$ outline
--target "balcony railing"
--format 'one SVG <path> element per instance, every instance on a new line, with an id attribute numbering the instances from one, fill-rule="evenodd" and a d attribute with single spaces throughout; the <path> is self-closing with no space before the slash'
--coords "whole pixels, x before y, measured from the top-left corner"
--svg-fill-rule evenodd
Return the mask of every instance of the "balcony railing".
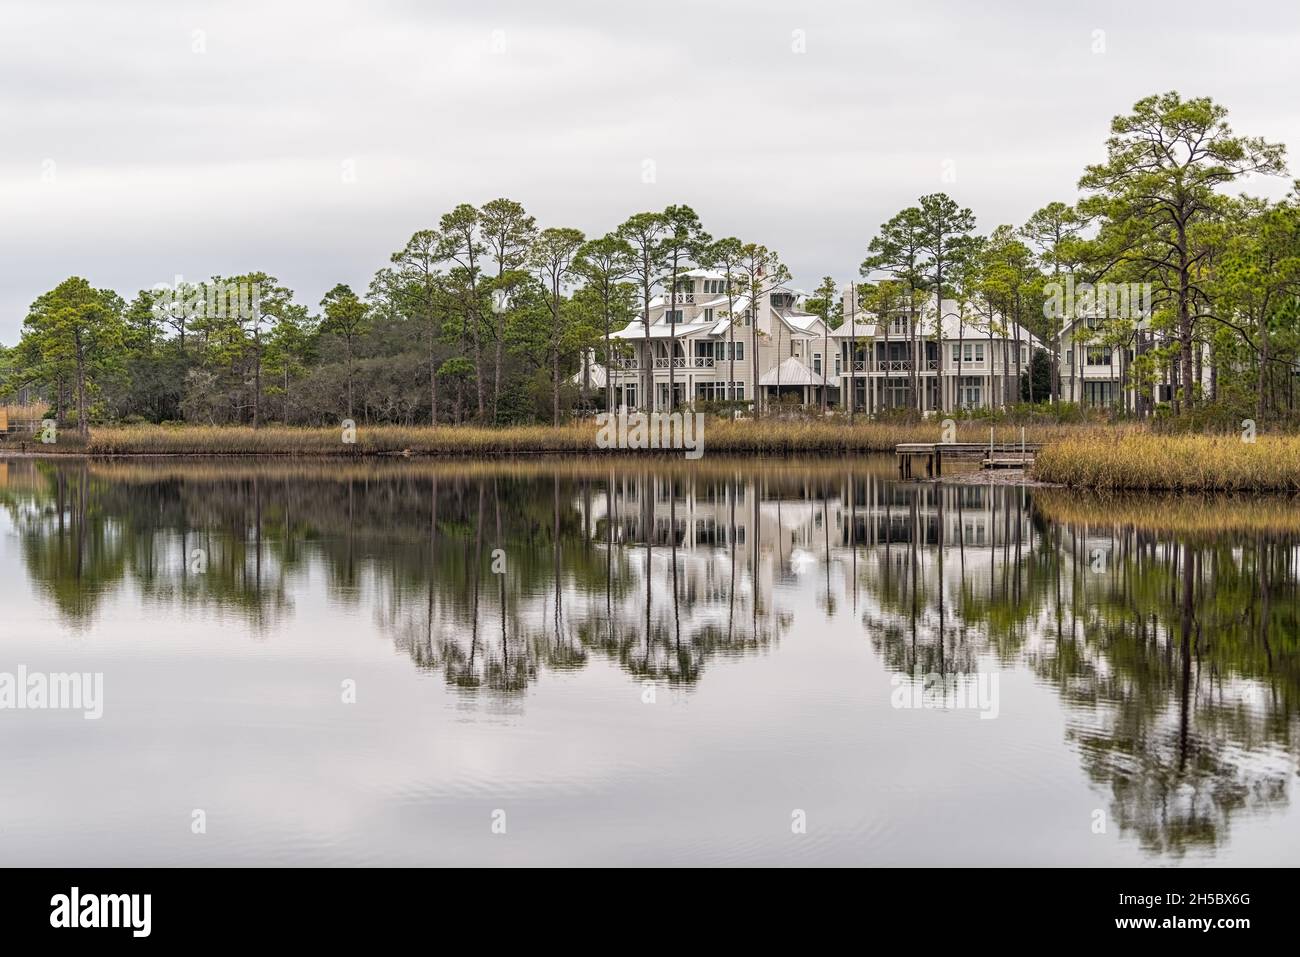
<path id="1" fill-rule="evenodd" d="M 670 368 L 670 359 L 667 357 L 656 357 L 654 360 L 654 369 L 666 369 Z M 686 361 L 685 357 L 675 357 L 671 359 L 671 368 L 686 368 Z"/>
<path id="2" fill-rule="evenodd" d="M 696 294 L 693 292 L 679 292 L 676 293 L 676 301 L 677 305 L 694 305 L 696 301 Z M 671 307 L 673 298 L 671 291 L 664 293 L 665 304 Z"/>
<path id="3" fill-rule="evenodd" d="M 892 360 L 881 360 L 873 364 L 868 361 L 856 360 L 852 363 L 852 370 L 854 374 L 863 373 L 887 373 L 910 372 L 913 368 L 913 362 L 909 359 L 896 359 Z M 940 371 L 942 362 L 938 359 L 930 359 L 922 361 L 919 367 L 923 371 Z"/>
<path id="4" fill-rule="evenodd" d="M 635 370 L 640 369 L 639 360 L 635 358 L 616 358 L 613 363 L 614 370 Z"/>
<path id="5" fill-rule="evenodd" d="M 715 363 L 714 357 L 710 356 L 696 356 L 691 358 L 691 368 L 713 368 Z"/>

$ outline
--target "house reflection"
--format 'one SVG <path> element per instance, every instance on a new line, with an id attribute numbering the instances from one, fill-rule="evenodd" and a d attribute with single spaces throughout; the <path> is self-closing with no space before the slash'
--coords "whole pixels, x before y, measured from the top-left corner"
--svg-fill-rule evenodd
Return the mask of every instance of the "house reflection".
<path id="1" fill-rule="evenodd" d="M 516 708 L 542 676 L 611 661 L 632 679 L 692 688 L 720 661 L 799 640 L 828 621 L 857 630 L 887 668 L 899 673 L 953 675 L 992 669 L 1027 669 L 1064 704 L 1067 740 L 1093 784 L 1107 794 L 1111 820 L 1154 852 L 1174 855 L 1225 841 L 1232 817 L 1283 804 L 1296 761 L 1300 684 L 1300 566 L 1296 535 L 1231 504 L 1197 506 L 1195 527 L 1164 529 L 1146 520 L 1177 511 L 1174 503 L 1085 503 L 1075 496 L 973 480 L 953 483 L 899 482 L 873 462 L 802 467 L 740 463 L 481 467 L 200 463 L 157 465 L 14 461 L 0 493 L 30 585 L 73 627 L 95 622 L 111 595 L 132 589 L 159 608 L 216 609 L 241 616 L 251 634 L 266 637 L 309 596 L 307 582 L 317 573 L 327 582 L 327 601 L 369 609 L 379 630 L 413 661 L 468 697 Z M 1225 517 L 1221 528 L 1203 525 L 1216 508 Z"/>

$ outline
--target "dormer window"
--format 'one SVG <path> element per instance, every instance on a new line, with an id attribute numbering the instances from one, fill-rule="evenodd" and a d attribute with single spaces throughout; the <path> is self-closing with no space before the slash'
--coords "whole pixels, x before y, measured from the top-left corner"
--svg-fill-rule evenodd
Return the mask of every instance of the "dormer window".
<path id="1" fill-rule="evenodd" d="M 674 310 L 670 309 L 665 311 L 663 320 L 671 324 L 677 324 L 682 322 L 683 310 L 679 309 Z"/>

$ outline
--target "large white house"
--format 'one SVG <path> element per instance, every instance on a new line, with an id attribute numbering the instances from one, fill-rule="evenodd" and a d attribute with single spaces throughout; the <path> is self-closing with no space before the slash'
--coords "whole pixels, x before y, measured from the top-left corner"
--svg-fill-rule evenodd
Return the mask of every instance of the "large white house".
<path id="1" fill-rule="evenodd" d="M 858 310 L 846 291 L 843 303 L 845 321 L 830 334 L 836 345 L 844 407 L 852 399 L 854 410 L 872 414 L 891 409 L 918 407 L 923 412 L 999 406 L 1020 400 L 1020 375 L 1028 370 L 1033 351 L 1042 345 L 1028 330 L 974 304 L 930 296 L 911 317 L 903 310 L 883 318 Z"/>
<path id="2" fill-rule="evenodd" d="M 747 295 L 727 294 L 725 274 L 707 269 L 694 269 L 679 276 L 675 305 L 669 295 L 659 295 L 650 301 L 648 328 L 639 318 L 612 336 L 623 355 L 616 357 L 608 374 L 615 407 L 647 408 L 645 391 L 649 387 L 654 410 L 668 409 L 670 381 L 674 392 L 672 404 L 721 400 L 752 401 L 760 388 L 766 400 L 792 395 L 806 403 L 820 402 L 824 379 L 824 326 L 820 318 L 803 310 L 803 294 L 783 287 L 763 292 L 755 306 Z M 832 375 L 831 395 L 836 392 Z"/>
<path id="3" fill-rule="evenodd" d="M 779 399 L 810 405 L 820 404 L 824 390 L 829 405 L 846 408 L 852 393 L 854 410 L 870 414 L 894 408 L 918 406 L 922 412 L 996 406 L 1019 400 L 1019 379 L 1039 342 L 1027 330 L 967 303 L 944 300 L 940 309 L 934 297 L 920 306 L 913 320 L 901 313 L 882 320 L 856 308 L 844 292 L 844 322 L 833 331 L 805 308 L 806 295 L 783 286 L 763 293 L 755 308 L 748 296 L 727 293 L 724 273 L 696 268 L 679 277 L 675 307 L 666 294 L 651 299 L 648 328 L 639 318 L 611 336 L 619 351 L 609 370 L 588 363 L 580 374 L 592 386 L 611 385 L 614 407 L 647 408 L 645 389 L 651 389 L 652 409 L 669 409 L 670 379 L 673 388 L 672 405 L 711 400 L 751 401 L 759 394 L 766 404 Z"/>
<path id="4" fill-rule="evenodd" d="M 1117 339 L 1103 318 L 1080 317 L 1065 324 L 1060 337 L 1059 354 L 1060 391 L 1062 400 L 1093 407 L 1124 408 L 1130 411 L 1147 412 L 1149 404 L 1173 401 L 1181 382 L 1176 365 L 1160 364 L 1154 381 L 1148 383 L 1150 400 L 1134 386 L 1130 372 L 1136 358 L 1159 347 L 1168 345 L 1167 332 L 1154 330 L 1149 319 L 1141 318 L 1134 321 L 1121 339 Z M 1214 378 L 1205 343 L 1197 341 L 1193 350 L 1193 380 L 1206 396 L 1214 393 Z"/>

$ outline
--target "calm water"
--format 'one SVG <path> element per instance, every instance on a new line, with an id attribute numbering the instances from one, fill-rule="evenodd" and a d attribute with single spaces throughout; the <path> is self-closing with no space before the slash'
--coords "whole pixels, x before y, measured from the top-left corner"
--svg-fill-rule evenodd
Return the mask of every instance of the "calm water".
<path id="1" fill-rule="evenodd" d="M 708 461 L 675 464 L 382 465 L 201 462 L 106 463 L 15 461 L 0 466 L 0 672 L 102 672 L 103 718 L 91 721 L 74 710 L 0 710 L 0 862 L 7 864 L 314 864 L 589 863 L 1090 864 L 1293 863 L 1300 841 L 1297 795 L 1300 570 L 1285 503 L 1207 505 L 1170 499 L 1097 503 L 1049 489 L 894 482 L 887 461 L 831 462 L 804 467 Z"/>

